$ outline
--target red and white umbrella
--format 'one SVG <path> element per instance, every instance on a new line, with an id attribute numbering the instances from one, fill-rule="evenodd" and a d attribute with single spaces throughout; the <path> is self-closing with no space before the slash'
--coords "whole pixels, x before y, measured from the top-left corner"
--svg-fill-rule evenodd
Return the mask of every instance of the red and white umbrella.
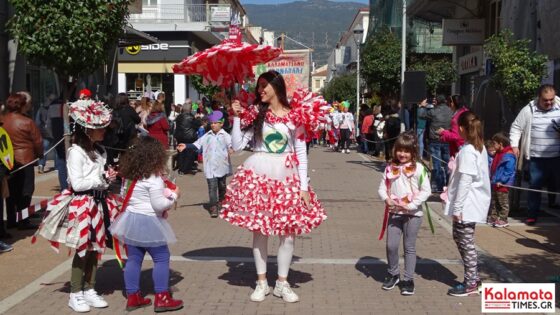
<path id="1" fill-rule="evenodd" d="M 217 45 L 188 57 L 179 63 L 173 66 L 174 73 L 185 74 L 190 75 L 197 74 L 202 76 L 205 83 L 227 88 L 231 87 L 235 83 L 242 83 L 245 79 L 254 77 L 253 66 L 258 64 L 265 63 L 279 56 L 281 52 L 280 48 L 264 45 L 252 45 L 241 41 L 241 35 L 237 25 L 231 25 L 229 38 Z"/>

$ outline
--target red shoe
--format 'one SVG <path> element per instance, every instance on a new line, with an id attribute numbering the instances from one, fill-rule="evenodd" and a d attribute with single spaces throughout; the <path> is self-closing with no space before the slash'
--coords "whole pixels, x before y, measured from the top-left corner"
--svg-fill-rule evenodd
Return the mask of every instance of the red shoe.
<path id="1" fill-rule="evenodd" d="M 534 218 L 528 218 L 525 220 L 525 224 L 529 226 L 531 226 L 535 225 L 537 220 Z"/>
<path id="2" fill-rule="evenodd" d="M 127 311 L 131 311 L 136 309 L 145 307 L 151 305 L 152 303 L 151 299 L 142 297 L 139 291 L 135 293 L 126 295 L 128 297 L 126 309 Z"/>
<path id="3" fill-rule="evenodd" d="M 181 300 L 177 300 L 173 299 L 168 290 L 160 293 L 156 293 L 155 297 L 154 310 L 156 312 L 162 312 L 179 310 L 179 309 L 183 308 L 183 301 Z"/>

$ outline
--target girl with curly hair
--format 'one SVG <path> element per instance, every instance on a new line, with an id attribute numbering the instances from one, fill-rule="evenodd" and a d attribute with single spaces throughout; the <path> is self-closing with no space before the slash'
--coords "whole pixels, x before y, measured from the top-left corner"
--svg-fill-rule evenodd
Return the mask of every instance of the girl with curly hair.
<path id="1" fill-rule="evenodd" d="M 127 180 L 123 184 L 122 193 L 124 199 L 122 208 L 124 212 L 115 221 L 111 228 L 112 235 L 127 246 L 128 258 L 124 271 L 125 286 L 128 299 L 126 309 L 129 311 L 151 305 L 151 300 L 141 295 L 139 285 L 142 262 L 147 251 L 152 258 L 154 263 L 153 273 L 155 296 L 154 308 L 155 312 L 173 311 L 183 308 L 183 301 L 173 299 L 170 294 L 169 287 L 169 270 L 170 252 L 167 243 L 175 243 L 176 239 L 171 227 L 166 220 L 168 211 L 176 201 L 180 192 L 178 187 L 164 179 L 163 175 L 166 163 L 166 154 L 163 145 L 156 139 L 149 137 L 141 137 L 122 156 L 120 162 L 120 175 Z"/>

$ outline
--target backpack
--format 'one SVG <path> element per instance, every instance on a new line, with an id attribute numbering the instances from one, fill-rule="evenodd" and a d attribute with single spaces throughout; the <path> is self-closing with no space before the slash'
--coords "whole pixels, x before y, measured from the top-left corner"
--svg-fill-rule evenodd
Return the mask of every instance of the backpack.
<path id="1" fill-rule="evenodd" d="M 385 127 L 384 129 L 386 136 L 387 139 L 396 137 L 400 134 L 401 128 L 401 121 L 399 118 L 395 117 L 388 117 L 385 122 Z"/>
<path id="2" fill-rule="evenodd" d="M 116 125 L 115 129 L 115 133 L 120 136 L 124 134 L 124 126 L 123 128 L 124 123 L 120 111 L 117 110 L 112 113 L 112 120 Z"/>
<path id="3" fill-rule="evenodd" d="M 125 122 L 125 121 L 120 110 L 118 110 L 113 112 L 112 120 L 115 122 L 116 126 L 116 134 L 119 138 L 122 137 L 127 137 L 127 138 L 132 134 L 131 130 L 134 129 L 130 127 L 134 127 L 131 121 L 129 120 Z"/>

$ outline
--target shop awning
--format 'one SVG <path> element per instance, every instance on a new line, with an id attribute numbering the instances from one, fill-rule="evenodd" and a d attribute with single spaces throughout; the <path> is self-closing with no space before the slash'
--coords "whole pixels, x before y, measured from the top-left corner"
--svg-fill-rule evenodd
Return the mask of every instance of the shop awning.
<path id="1" fill-rule="evenodd" d="M 138 45 L 144 45 L 156 43 L 160 40 L 144 32 L 135 29 L 129 26 L 125 26 L 124 33 L 119 40 L 119 47 L 124 47 Z"/>
<path id="2" fill-rule="evenodd" d="M 437 0 L 413 0 L 407 7 L 407 13 L 409 16 L 413 16 L 432 22 L 440 22 L 444 19 L 452 18 L 454 14 L 455 10 L 458 5 L 458 2 L 465 2 L 463 1 Z"/>

